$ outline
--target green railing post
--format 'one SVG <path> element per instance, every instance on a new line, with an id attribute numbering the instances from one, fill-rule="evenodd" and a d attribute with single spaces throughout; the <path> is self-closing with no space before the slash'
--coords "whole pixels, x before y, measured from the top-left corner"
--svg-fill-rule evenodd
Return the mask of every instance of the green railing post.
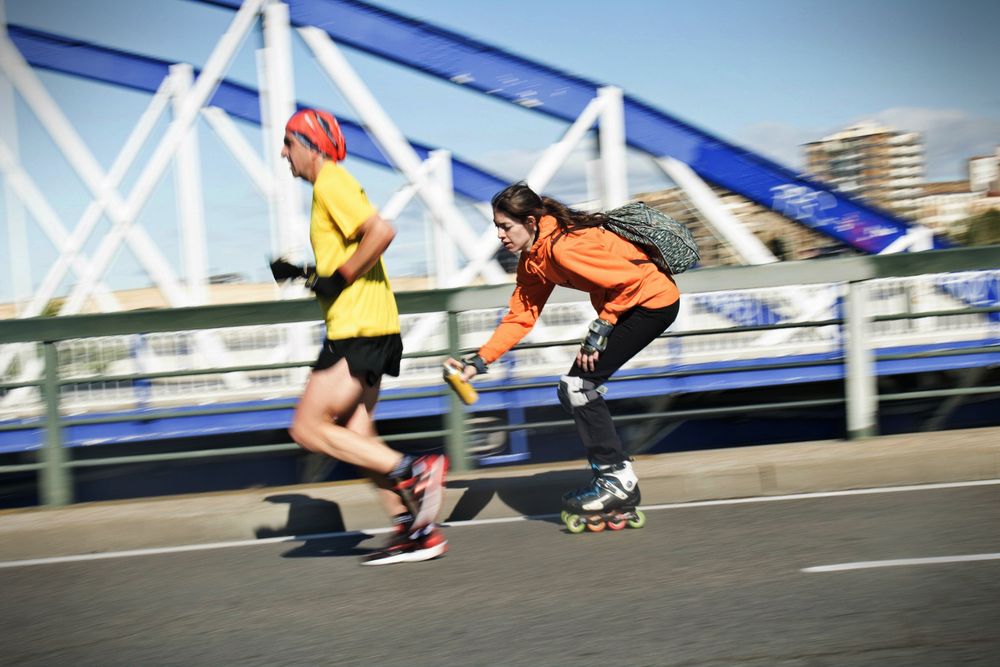
<path id="1" fill-rule="evenodd" d="M 41 495 L 43 504 L 51 506 L 60 506 L 72 503 L 72 493 L 69 469 L 66 465 L 67 454 L 63 444 L 59 405 L 60 401 L 60 387 L 58 373 L 58 355 L 55 341 L 45 341 L 43 345 L 44 353 L 44 382 L 42 387 L 46 408 L 45 430 L 46 434 L 42 455 L 43 467 L 40 472 Z"/>
<path id="2" fill-rule="evenodd" d="M 446 418 L 446 451 L 449 458 L 451 469 L 457 472 L 464 472 L 470 470 L 470 466 L 466 452 L 465 443 L 465 422 L 464 405 L 454 392 L 449 392 L 449 408 Z M 460 342 L 458 318 L 458 313 L 449 309 L 447 317 L 447 332 L 449 353 L 452 358 L 457 358 L 460 353 Z"/>

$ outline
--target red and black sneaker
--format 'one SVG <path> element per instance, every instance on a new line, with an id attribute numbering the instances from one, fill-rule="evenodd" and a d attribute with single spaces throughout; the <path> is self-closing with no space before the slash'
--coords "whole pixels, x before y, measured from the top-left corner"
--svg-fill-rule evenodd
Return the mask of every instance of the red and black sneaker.
<path id="1" fill-rule="evenodd" d="M 412 532 L 411 528 L 401 525 L 396 527 L 395 532 L 385 547 L 370 553 L 362 558 L 361 565 L 382 565 L 409 562 L 417 562 L 429 560 L 443 556 L 447 551 L 447 541 L 442 531 L 435 525 L 427 527 L 421 531 Z"/>
<path id="2" fill-rule="evenodd" d="M 396 488 L 412 513 L 411 532 L 415 532 L 434 523 L 442 505 L 445 477 L 448 465 L 447 457 L 439 454 L 428 454 L 415 459 L 410 466 L 410 476 L 397 482 Z"/>

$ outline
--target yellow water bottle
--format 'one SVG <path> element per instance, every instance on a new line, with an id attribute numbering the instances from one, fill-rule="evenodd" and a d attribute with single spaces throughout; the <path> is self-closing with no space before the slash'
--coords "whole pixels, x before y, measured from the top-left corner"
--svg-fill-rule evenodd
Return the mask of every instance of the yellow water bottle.
<path id="1" fill-rule="evenodd" d="M 444 374 L 444 378 L 451 388 L 465 405 L 473 405 L 478 399 L 478 394 L 471 384 L 464 378 L 461 369 L 455 368 L 447 363 L 443 363 Z"/>

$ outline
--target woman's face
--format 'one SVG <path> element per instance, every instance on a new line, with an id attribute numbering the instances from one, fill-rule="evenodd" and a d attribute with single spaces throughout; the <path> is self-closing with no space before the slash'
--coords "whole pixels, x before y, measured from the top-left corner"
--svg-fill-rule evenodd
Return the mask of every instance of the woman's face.
<path id="1" fill-rule="evenodd" d="M 494 223 L 496 227 L 498 238 L 507 250 L 514 253 L 519 253 L 530 248 L 534 240 L 537 228 L 535 216 L 528 216 L 524 222 L 515 219 L 500 211 L 494 210 Z"/>

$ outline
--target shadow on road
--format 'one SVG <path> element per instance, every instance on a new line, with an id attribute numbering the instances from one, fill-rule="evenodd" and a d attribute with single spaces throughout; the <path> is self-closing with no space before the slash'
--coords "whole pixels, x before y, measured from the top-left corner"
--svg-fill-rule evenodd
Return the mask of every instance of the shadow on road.
<path id="1" fill-rule="evenodd" d="M 373 550 L 369 548 L 362 548 L 358 546 L 362 541 L 369 540 L 371 536 L 361 533 L 351 533 L 344 536 L 310 539 L 295 547 L 281 554 L 283 558 L 311 558 L 334 557 L 359 557 Z"/>
<path id="2" fill-rule="evenodd" d="M 550 471 L 528 476 L 447 481 L 448 489 L 465 489 L 459 500 L 444 520 L 450 522 L 477 519 L 495 498 L 522 516 L 533 517 L 537 520 L 559 524 L 560 498 L 564 492 L 581 487 L 589 480 L 589 471 L 581 470 Z M 370 549 L 358 547 L 361 542 L 371 538 L 365 533 L 347 533 L 340 508 L 335 502 L 313 498 L 303 494 L 279 494 L 266 497 L 267 502 L 288 505 L 288 518 L 284 528 L 260 527 L 255 532 L 258 538 L 305 536 L 326 533 L 345 533 L 334 537 L 322 537 L 307 540 L 281 555 L 286 558 L 358 556 L 368 553 Z"/>
<path id="3" fill-rule="evenodd" d="M 445 521 L 460 521 L 476 519 L 495 497 L 521 515 L 552 523 L 560 523 L 561 497 L 564 492 L 579 488 L 589 481 L 590 473 L 586 470 L 567 470 L 563 471 L 551 471 L 525 477 L 513 477 L 449 481 L 448 488 L 465 488 L 465 491 Z"/>
<path id="4" fill-rule="evenodd" d="M 278 494 L 266 497 L 266 502 L 288 505 L 288 516 L 285 526 L 279 529 L 267 526 L 256 529 L 255 533 L 258 538 L 264 538 L 345 532 L 345 525 L 340 507 L 335 502 L 314 498 L 301 494 Z M 357 545 L 371 536 L 360 533 L 346 533 L 341 536 L 310 539 L 283 553 L 282 557 L 289 558 L 351 556 L 356 557 L 368 552 L 368 549 L 360 549 Z"/>
<path id="5" fill-rule="evenodd" d="M 324 532 L 341 532 L 346 530 L 339 504 L 331 501 L 313 498 L 303 494 L 278 494 L 265 497 L 266 502 L 274 504 L 288 504 L 288 517 L 284 528 L 276 529 L 269 526 L 263 526 L 256 529 L 255 533 L 258 538 L 264 538 Z"/>

